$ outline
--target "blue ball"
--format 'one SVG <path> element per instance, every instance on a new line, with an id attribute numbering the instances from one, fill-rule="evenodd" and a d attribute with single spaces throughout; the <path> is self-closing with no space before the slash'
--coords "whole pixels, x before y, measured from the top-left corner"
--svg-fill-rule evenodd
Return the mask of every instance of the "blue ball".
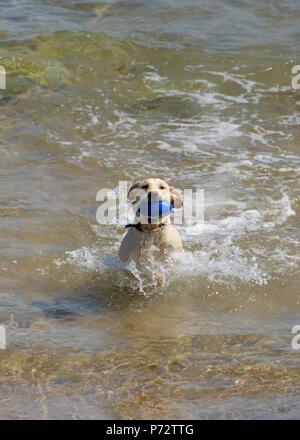
<path id="1" fill-rule="evenodd" d="M 161 218 L 171 214 L 171 213 L 173 209 L 173 205 L 167 200 L 163 200 L 158 202 L 152 203 L 149 201 L 142 202 L 139 207 L 138 213 L 142 214 L 144 217 L 158 219 L 156 218 Z"/>

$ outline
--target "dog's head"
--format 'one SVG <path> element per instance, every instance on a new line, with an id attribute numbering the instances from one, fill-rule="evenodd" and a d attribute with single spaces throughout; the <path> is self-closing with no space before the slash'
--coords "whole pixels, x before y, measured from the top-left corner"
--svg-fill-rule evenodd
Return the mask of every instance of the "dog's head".
<path id="1" fill-rule="evenodd" d="M 170 202 L 175 209 L 182 207 L 182 200 L 179 192 L 172 186 L 171 186 L 163 180 L 159 178 L 150 178 L 144 180 L 140 182 L 135 183 L 130 189 L 128 193 L 128 199 L 134 206 L 137 211 L 139 204 L 147 199 L 151 199 L 152 202 L 156 202 L 164 200 L 170 201 Z"/>

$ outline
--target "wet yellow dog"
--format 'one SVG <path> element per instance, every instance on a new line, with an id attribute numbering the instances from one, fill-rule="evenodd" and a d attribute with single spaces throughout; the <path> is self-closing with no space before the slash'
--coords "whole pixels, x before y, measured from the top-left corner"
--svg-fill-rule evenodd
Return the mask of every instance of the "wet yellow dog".
<path id="1" fill-rule="evenodd" d="M 170 215 L 163 216 L 156 224 L 149 224 L 147 218 L 140 214 L 138 221 L 132 225 L 127 225 L 128 230 L 122 241 L 119 251 L 119 258 L 123 261 L 134 261 L 139 264 L 146 264 L 150 262 L 162 261 L 168 257 L 174 256 L 182 251 L 182 242 L 179 232 L 170 223 Z M 128 193 L 128 199 L 133 205 L 136 213 L 140 204 L 151 197 L 151 200 L 161 201 L 168 200 L 176 210 L 182 206 L 182 200 L 179 193 L 175 188 L 168 185 L 164 180 L 157 178 L 151 178 L 134 184 L 130 189 Z"/>

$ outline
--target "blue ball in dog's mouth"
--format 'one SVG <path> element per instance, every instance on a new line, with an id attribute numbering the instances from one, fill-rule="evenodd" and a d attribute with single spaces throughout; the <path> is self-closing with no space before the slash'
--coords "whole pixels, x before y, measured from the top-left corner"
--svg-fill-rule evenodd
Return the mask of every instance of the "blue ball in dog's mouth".
<path id="1" fill-rule="evenodd" d="M 170 215 L 173 209 L 173 205 L 167 200 L 163 200 L 157 202 L 151 203 L 151 201 L 145 201 L 141 203 L 137 212 L 137 213 L 142 215 L 145 217 L 155 219 L 161 218 Z"/>

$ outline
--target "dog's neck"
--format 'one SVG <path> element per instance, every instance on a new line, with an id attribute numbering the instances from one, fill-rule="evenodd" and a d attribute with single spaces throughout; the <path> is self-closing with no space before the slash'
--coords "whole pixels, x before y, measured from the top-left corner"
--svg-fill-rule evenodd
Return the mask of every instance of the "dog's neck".
<path id="1" fill-rule="evenodd" d="M 139 222 L 135 224 L 128 224 L 127 223 L 126 228 L 133 227 L 137 229 L 138 231 L 143 232 L 149 232 L 160 231 L 169 225 L 169 221 L 164 221 L 166 222 L 155 224 L 143 224 Z"/>

